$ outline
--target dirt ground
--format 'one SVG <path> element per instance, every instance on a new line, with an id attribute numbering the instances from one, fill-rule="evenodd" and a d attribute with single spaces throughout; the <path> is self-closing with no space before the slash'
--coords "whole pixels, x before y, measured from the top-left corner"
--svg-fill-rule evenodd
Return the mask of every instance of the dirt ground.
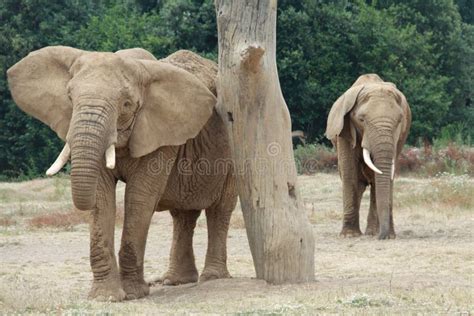
<path id="1" fill-rule="evenodd" d="M 62 177 L 18 183 L 0 183 L 0 313 L 59 313 L 180 314 L 292 315 L 341 313 L 348 314 L 456 314 L 467 315 L 474 312 L 473 287 L 474 240 L 472 235 L 474 203 L 474 179 L 463 176 L 441 175 L 435 178 L 423 179 L 402 177 L 396 180 L 395 219 L 397 240 L 379 241 L 370 237 L 340 238 L 342 198 L 340 180 L 334 173 L 299 177 L 300 190 L 309 219 L 313 225 L 315 238 L 316 281 L 308 284 L 274 286 L 253 278 L 254 270 L 240 209 L 235 209 L 228 241 L 228 268 L 234 278 L 173 287 L 159 285 L 152 287 L 150 295 L 143 299 L 118 303 L 102 303 L 88 300 L 87 296 L 91 283 L 88 247 L 89 238 L 87 224 L 73 216 L 57 216 L 71 213 L 69 179 Z M 146 252 L 145 271 L 147 277 L 159 276 L 166 271 L 171 237 L 171 221 L 168 212 L 155 214 L 150 231 Z M 196 232 L 194 244 L 198 268 L 202 269 L 207 243 L 205 217 L 201 215 Z M 361 227 L 364 231 L 368 205 L 368 192 L 365 193 L 361 215 Z M 123 203 L 123 185 L 118 188 L 119 203 Z M 120 222 L 116 227 L 117 250 L 121 229 Z M 50 219 L 56 217 L 63 219 L 57 222 Z"/>

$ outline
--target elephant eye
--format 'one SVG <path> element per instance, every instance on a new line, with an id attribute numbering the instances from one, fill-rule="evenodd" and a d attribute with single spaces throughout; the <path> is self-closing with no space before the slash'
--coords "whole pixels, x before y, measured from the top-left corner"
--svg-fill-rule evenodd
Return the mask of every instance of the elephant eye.
<path id="1" fill-rule="evenodd" d="M 127 100 L 126 102 L 125 100 L 124 107 L 128 108 L 132 106 L 132 103 L 131 102 Z"/>

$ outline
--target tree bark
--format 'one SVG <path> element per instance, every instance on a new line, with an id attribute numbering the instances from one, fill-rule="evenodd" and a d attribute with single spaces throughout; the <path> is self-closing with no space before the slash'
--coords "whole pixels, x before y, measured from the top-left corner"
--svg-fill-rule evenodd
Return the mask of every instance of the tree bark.
<path id="1" fill-rule="evenodd" d="M 288 282 L 306 282 L 314 279 L 314 239 L 311 226 L 304 209 L 300 207 L 295 163 L 293 157 L 290 115 L 280 88 L 276 63 L 276 23 L 277 5 L 276 0 L 215 0 L 218 28 L 219 53 L 218 96 L 218 111 L 226 123 L 230 139 L 234 162 L 238 189 L 248 237 L 257 277 L 276 284 Z"/>

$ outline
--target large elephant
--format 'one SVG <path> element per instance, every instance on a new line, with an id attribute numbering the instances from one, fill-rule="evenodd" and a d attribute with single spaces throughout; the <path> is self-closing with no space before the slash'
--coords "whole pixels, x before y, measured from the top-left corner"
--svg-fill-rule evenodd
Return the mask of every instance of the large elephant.
<path id="1" fill-rule="evenodd" d="M 368 184 L 371 188 L 370 195 L 370 207 L 367 222 L 366 235 L 378 235 L 379 239 L 395 238 L 393 218 L 393 183 L 397 159 L 407 138 L 411 123 L 411 112 L 405 97 L 396 87 L 393 83 L 385 82 L 376 74 L 367 74 L 359 77 L 348 91 L 339 97 L 330 110 L 327 122 L 326 136 L 334 143 L 337 149 L 339 171 L 343 184 L 343 226 L 341 236 L 357 236 L 361 235 L 359 224 L 359 211 L 362 195 Z"/>
<path id="2" fill-rule="evenodd" d="M 71 186 L 74 205 L 81 210 L 92 210 L 90 233 L 90 261 L 93 274 L 93 283 L 89 298 L 117 301 L 142 297 L 149 293 L 149 287 L 144 278 L 143 264 L 146 239 L 153 211 L 170 210 L 173 218 L 173 241 L 168 272 L 164 276 L 166 285 L 198 281 L 198 273 L 194 261 L 192 238 L 197 219 L 202 209 L 206 210 L 208 229 L 208 247 L 205 265 L 200 280 L 229 277 L 226 262 L 226 243 L 229 221 L 237 199 L 231 163 L 229 165 L 230 150 L 225 125 L 215 110 L 217 67 L 214 63 L 188 51 L 179 51 L 158 62 L 147 50 L 135 48 L 114 53 L 84 51 L 69 47 L 58 46 L 44 48 L 31 53 L 8 70 L 8 80 L 13 98 L 22 110 L 49 125 L 66 144 L 59 157 L 47 172 L 50 176 L 59 171 L 71 157 Z M 118 267 L 114 252 L 115 191 L 117 180 L 125 181 L 125 214 Z"/>

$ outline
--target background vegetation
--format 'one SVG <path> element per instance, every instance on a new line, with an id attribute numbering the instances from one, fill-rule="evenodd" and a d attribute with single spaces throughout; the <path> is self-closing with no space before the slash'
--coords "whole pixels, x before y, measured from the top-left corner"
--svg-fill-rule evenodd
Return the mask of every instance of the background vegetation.
<path id="1" fill-rule="evenodd" d="M 448 144 L 444 143 L 444 138 L 441 142 L 436 140 L 434 145 L 427 145 L 420 148 L 406 145 L 399 157 L 396 173 L 399 174 L 422 177 L 437 177 L 444 174 L 457 175 L 474 176 L 474 148 L 461 145 L 451 140 Z M 298 173 L 309 175 L 322 172 L 327 173 L 337 172 L 337 154 L 334 148 L 321 144 L 310 144 L 303 146 L 298 145 L 294 152 L 295 160 Z"/>
<path id="2" fill-rule="evenodd" d="M 414 120 L 409 141 L 412 145 L 453 141 L 470 146 L 474 135 L 474 95 L 474 5 L 472 0 L 334 0 L 280 0 L 277 27 L 277 57 L 282 88 L 292 116 L 294 129 L 303 129 L 311 142 L 325 142 L 323 135 L 327 114 L 334 100 L 351 85 L 360 74 L 374 72 L 397 85 L 405 94 L 412 108 Z M 8 68 L 31 51 L 49 45 L 67 45 L 88 50 L 112 51 L 132 47 L 144 47 L 160 58 L 179 49 L 190 49 L 213 59 L 217 58 L 217 31 L 213 0 L 1 0 L 0 5 L 0 144 L 0 178 L 34 177 L 44 173 L 63 145 L 48 127 L 21 112 L 14 104 L 9 93 L 5 73 Z"/>

